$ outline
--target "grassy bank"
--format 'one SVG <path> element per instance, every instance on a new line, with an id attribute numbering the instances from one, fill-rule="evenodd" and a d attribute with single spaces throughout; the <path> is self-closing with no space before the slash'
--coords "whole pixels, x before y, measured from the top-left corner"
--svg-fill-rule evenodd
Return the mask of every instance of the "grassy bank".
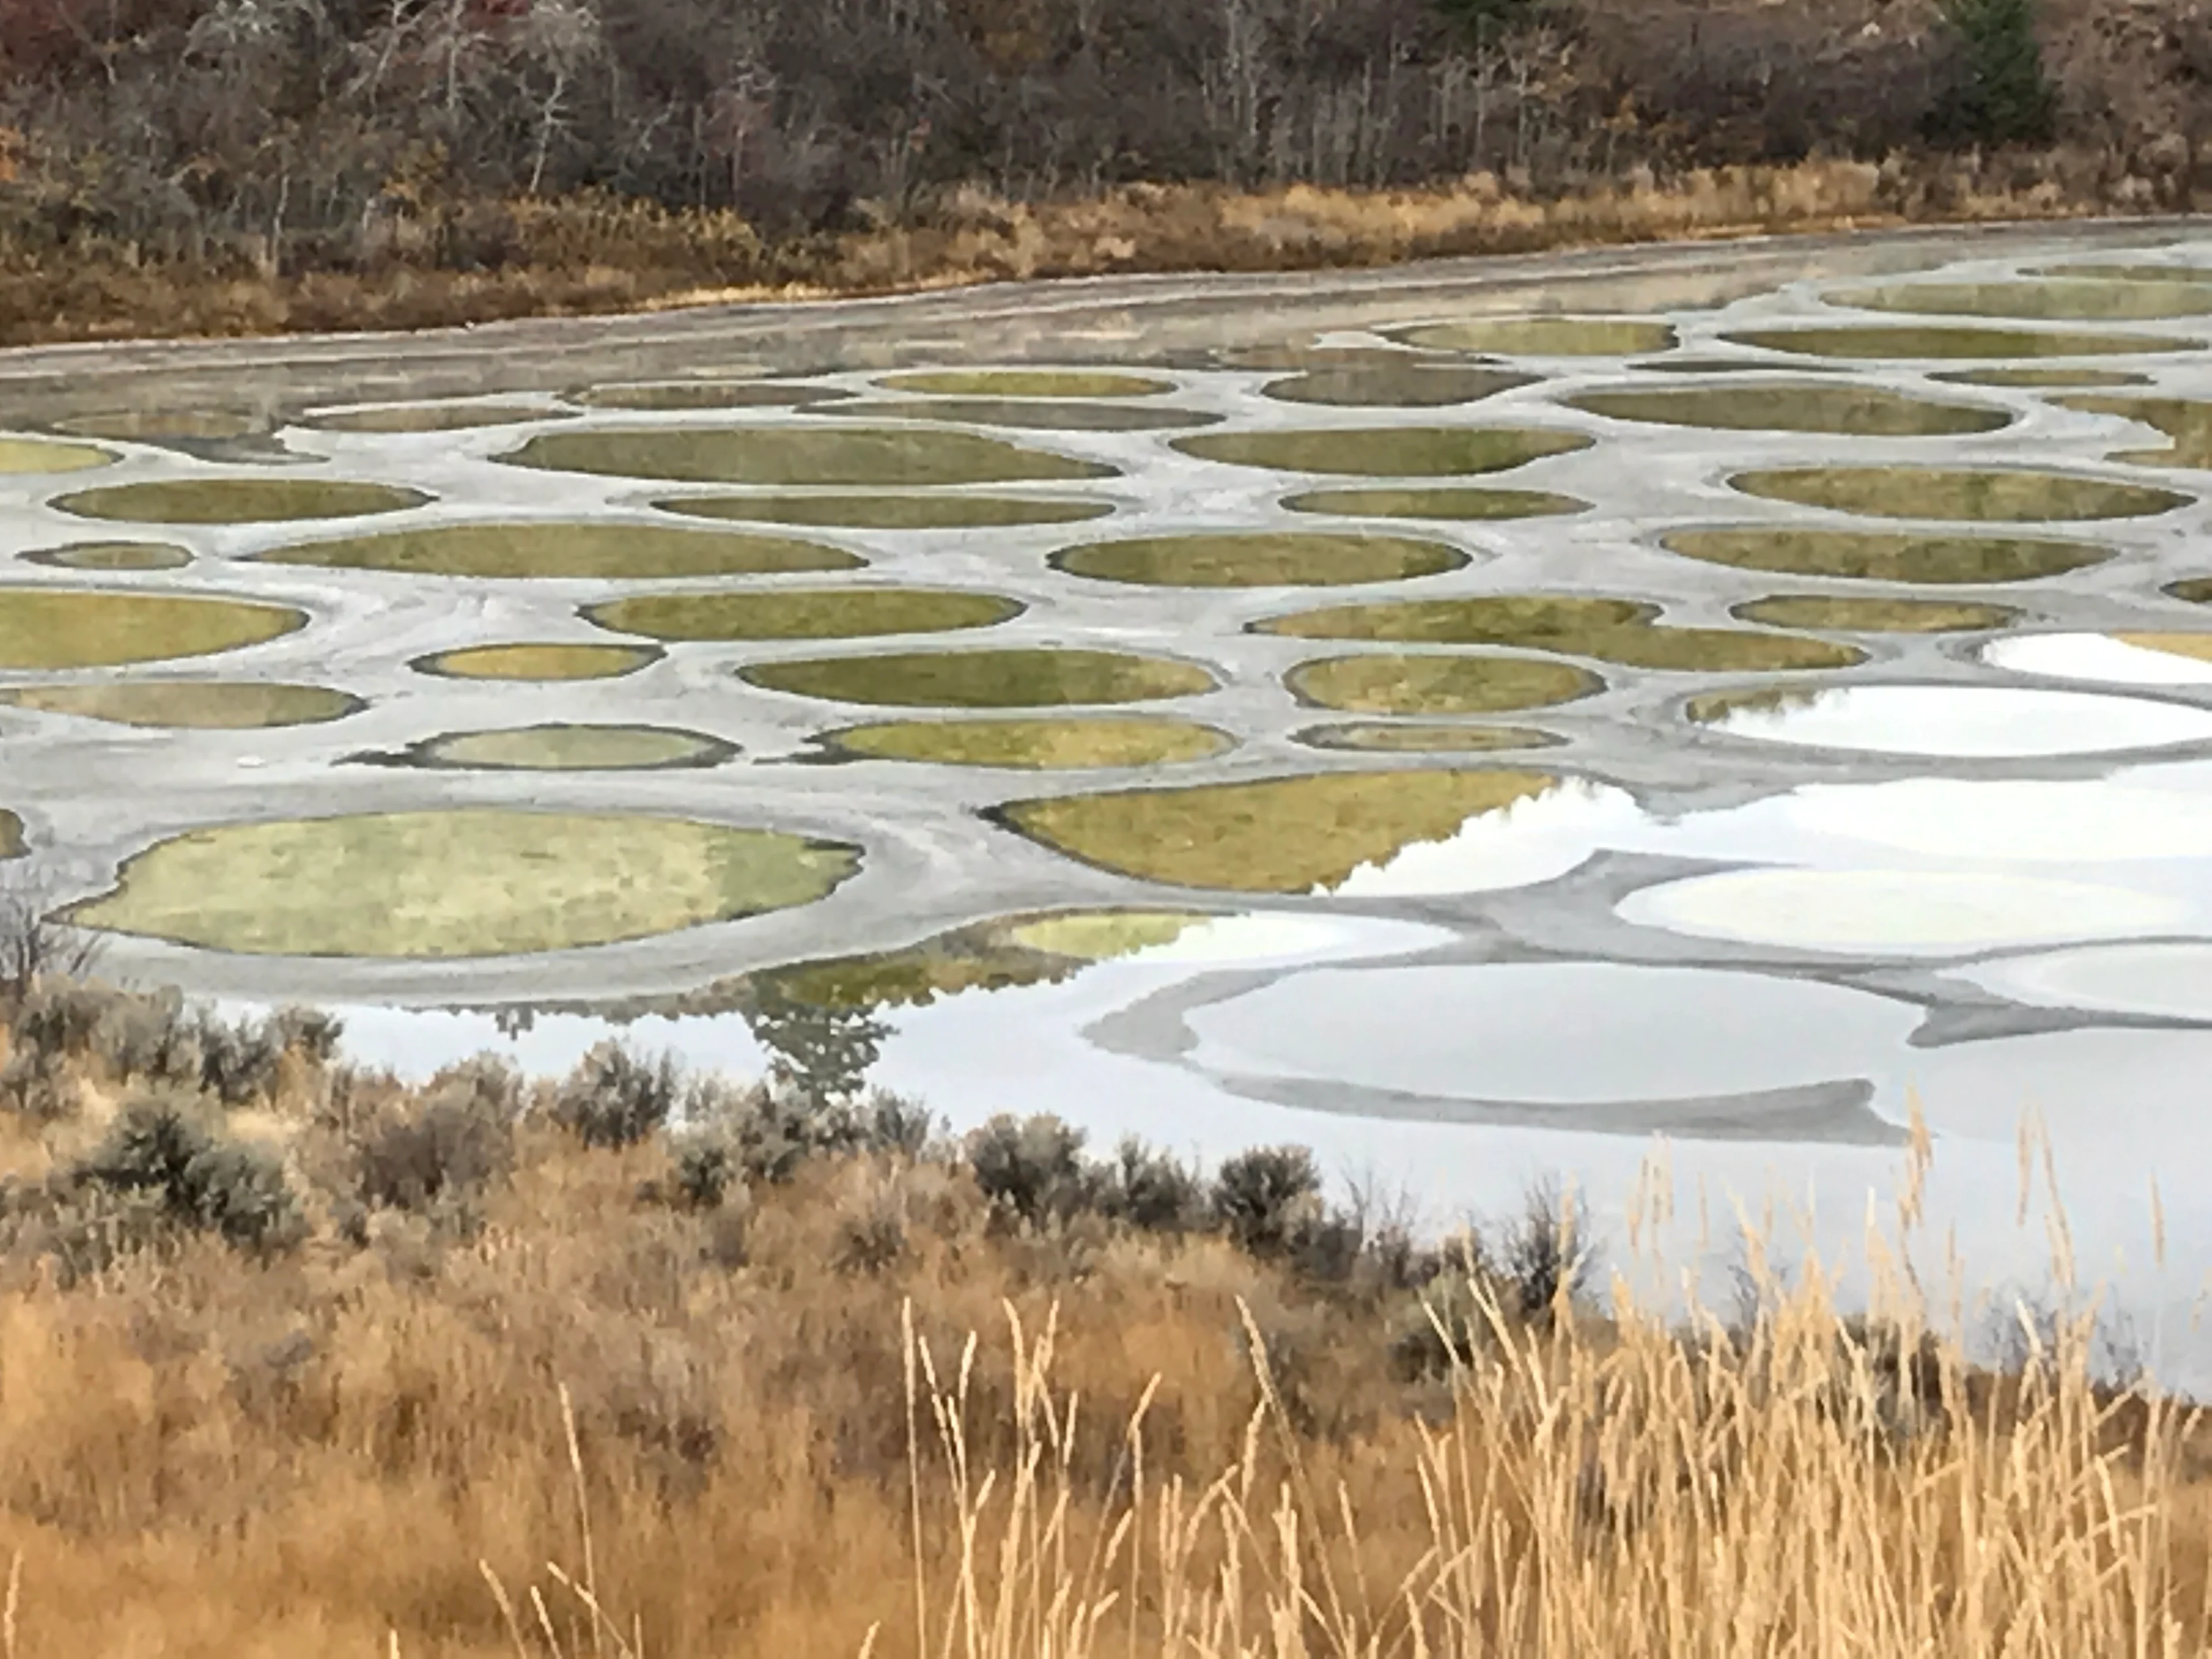
<path id="1" fill-rule="evenodd" d="M 789 1080 L 741 1086 L 606 1049 L 565 1080 L 531 1083 L 482 1061 L 414 1089 L 347 1068 L 328 1024 L 304 1016 L 228 1027 L 179 1003 L 47 982 L 17 996 L 0 1053 L 0 1556 L 12 1559 L 3 1651 L 31 1656 L 2177 1656 L 2205 1649 L 2212 1443 L 2172 1403 L 2090 1386 L 2085 1330 L 2056 1326 L 2007 1372 L 1974 1371 L 1899 1303 L 1880 1320 L 1838 1318 L 1814 1277 L 1787 1289 L 1760 1276 L 1729 1318 L 1668 1329 L 1616 1301 L 1550 1200 L 1438 1249 L 1324 1198 L 1302 1154 L 1263 1150 L 1204 1173 L 1136 1147 L 1097 1158 L 1048 1120 L 1002 1123 L 953 1144 L 905 1103 L 811 1101 Z"/>
<path id="2" fill-rule="evenodd" d="M 2148 209 L 2161 198 L 2087 157 L 2056 153 L 2001 158 L 1901 157 L 1887 163 L 1828 161 L 1695 169 L 1540 194 L 1486 173 L 1431 188 L 1366 191 L 1298 185 L 1252 191 L 1213 185 L 1131 186 L 1085 199 L 1014 202 L 970 187 L 942 192 L 897 224 L 765 244 L 736 216 L 587 194 L 558 200 L 479 201 L 429 210 L 426 246 L 475 238 L 483 252 L 463 264 L 392 256 L 350 269 L 282 268 L 245 259 L 161 260 L 125 244 L 87 238 L 41 254 L 0 246 L 0 343 L 452 326 L 517 317 L 595 314 L 717 302 L 869 295 L 1012 280 L 1139 272 L 1261 271 L 1375 266 L 1419 258 L 1930 223 L 2053 218 Z"/>

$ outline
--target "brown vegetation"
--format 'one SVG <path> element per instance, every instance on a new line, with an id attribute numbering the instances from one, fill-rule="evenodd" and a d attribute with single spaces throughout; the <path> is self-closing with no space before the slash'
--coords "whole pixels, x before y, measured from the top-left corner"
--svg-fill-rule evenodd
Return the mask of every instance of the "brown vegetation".
<path id="1" fill-rule="evenodd" d="M 1960 131 L 1979 71 L 1958 9 L 2013 0 L 1893 0 L 1711 5 L 1698 0 L 13 0 L 0 14 L 0 343 L 133 334 L 417 326 L 749 295 L 860 293 L 1016 276 L 1370 264 L 1423 255 L 1923 220 L 2187 208 L 2212 170 L 2212 19 L 2188 0 L 2046 0 L 2039 26 L 2051 99 L 2021 130 Z"/>
<path id="2" fill-rule="evenodd" d="M 796 1073 L 741 1091 L 606 1048 L 556 1087 L 477 1063 L 414 1091 L 337 1065 L 329 1026 L 301 1016 L 230 1028 L 167 998 L 119 995 L 44 981 L 17 999 L 0 1069 L 0 1553 L 15 1559 L 3 1623 L 9 1658 L 243 1659 L 307 1652 L 454 1659 L 757 1654 L 1291 1659 L 1295 1656 L 2175 1656 L 2204 1650 L 2212 1489 L 2195 1419 L 2166 1401 L 2091 1389 L 2082 1328 L 2060 1327 L 2005 1376 L 1973 1372 L 1911 1322 L 1839 1321 L 1814 1279 L 1685 1332 L 1590 1302 L 1568 1206 L 1440 1253 L 1321 1201 L 1300 1155 L 1253 1153 L 1210 1180 L 1135 1148 L 1101 1163 L 1050 1120 L 1002 1123 L 953 1148 L 896 1103 L 827 1099 Z"/>

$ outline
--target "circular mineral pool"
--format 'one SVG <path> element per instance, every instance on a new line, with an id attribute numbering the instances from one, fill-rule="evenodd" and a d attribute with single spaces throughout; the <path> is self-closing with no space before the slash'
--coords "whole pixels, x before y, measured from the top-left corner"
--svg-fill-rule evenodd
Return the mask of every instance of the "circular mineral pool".
<path id="1" fill-rule="evenodd" d="M 1291 691 L 1309 705 L 1348 713 L 1431 715 L 1486 714 L 1553 705 L 1588 696 L 1605 689 L 1598 676 L 1573 665 L 1537 658 L 1476 654 L 1371 653 L 1310 661 L 1293 667 L 1285 678 Z"/>
<path id="2" fill-rule="evenodd" d="M 388 533 L 297 544 L 258 556 L 260 562 L 434 576 L 476 578 L 650 579 L 854 569 L 865 561 L 840 549 L 791 538 L 626 523 L 548 520 L 487 524 L 444 524 Z"/>
<path id="3" fill-rule="evenodd" d="M 1538 316 L 1479 319 L 1425 325 L 1399 331 L 1395 337 L 1417 349 L 1486 353 L 1503 356 L 1558 357 L 1641 356 L 1671 349 L 1678 341 L 1675 330 L 1668 324 L 1648 319 Z"/>
<path id="4" fill-rule="evenodd" d="M 82 518 L 123 522 L 217 525 L 343 518 L 398 512 L 425 504 L 431 497 L 419 491 L 381 484 L 337 480 L 265 478 L 203 478 L 153 481 L 94 489 L 61 497 L 53 505 Z"/>
<path id="5" fill-rule="evenodd" d="M 817 639 L 951 631 L 992 627 L 1022 613 L 1020 602 L 995 595 L 948 590 L 848 587 L 641 595 L 586 608 L 586 617 L 605 629 L 670 641 Z"/>
<path id="6" fill-rule="evenodd" d="M 1038 649 L 956 650 L 860 655 L 757 664 L 740 671 L 740 678 L 764 689 L 848 703 L 908 707 L 1035 708 L 1061 705 L 1112 704 L 1195 696 L 1216 690 L 1214 677 L 1194 665 L 1159 658 L 1105 651 Z"/>
<path id="7" fill-rule="evenodd" d="M 2014 416 L 2003 409 L 1924 400 L 1879 388 L 1834 384 L 1762 385 L 1600 390 L 1574 395 L 1564 400 L 1571 407 L 1613 420 L 1691 428 L 1893 437 L 1951 435 L 1992 432 L 2008 424 Z"/>
<path id="8" fill-rule="evenodd" d="M 53 670 L 103 667 L 215 653 L 272 640 L 305 626 L 307 617 L 296 609 L 237 600 L 167 594 L 13 587 L 0 589 L 0 669 Z"/>
<path id="9" fill-rule="evenodd" d="M 1061 550 L 1052 556 L 1053 565 L 1070 574 L 1115 582 L 1158 586 L 1212 587 L 1360 585 L 1424 577 L 1463 568 L 1469 556 L 1443 542 L 1390 536 L 1259 531 L 1211 532 L 1094 542 Z"/>
<path id="10" fill-rule="evenodd" d="M 323 723 L 343 718 L 368 706 L 359 698 L 321 686 L 258 682 L 138 681 L 16 689 L 0 692 L 0 702 L 32 711 L 81 717 L 131 726 L 217 730 L 241 730 Z"/>
<path id="11" fill-rule="evenodd" d="M 81 925 L 246 954 L 383 958 L 453 958 L 540 952 L 625 941 L 816 901 L 858 868 L 858 849 L 788 834 L 681 819 L 631 815 L 460 810 L 366 815 L 223 825 L 166 840 L 126 862 L 113 892 L 72 908 L 69 919 Z"/>
<path id="12" fill-rule="evenodd" d="M 118 458 L 106 451 L 88 445 L 0 436 L 0 476 L 73 472 L 111 465 Z"/>
<path id="13" fill-rule="evenodd" d="M 1676 531 L 1661 537 L 1661 544 L 1670 551 L 1709 562 L 1790 574 L 1934 585 L 2002 583 L 2040 579 L 2094 565 L 2111 556 L 2108 550 L 2087 544 L 2055 539 L 1966 535 L 1809 529 L 1778 526 L 1745 528 Z"/>
<path id="14" fill-rule="evenodd" d="M 520 466 L 616 477 L 748 485 L 863 488 L 1091 479 L 1115 476 L 1115 468 L 1019 447 L 996 438 L 951 430 L 824 426 L 819 427 L 598 428 L 542 434 L 499 459 Z"/>
<path id="15" fill-rule="evenodd" d="M 2102 520 L 2157 515 L 2191 503 L 2192 498 L 2175 491 L 2091 477 L 2017 470 L 1966 471 L 1896 466 L 1863 466 L 1754 471 L 1735 474 L 1728 483 L 1749 495 L 1877 517 L 2002 522 Z"/>
<path id="16" fill-rule="evenodd" d="M 2021 635 L 1993 642 L 1983 651 L 1983 659 L 1996 667 L 2056 678 L 2140 685 L 2212 685 L 2212 633 L 2157 634 L 2039 633 Z"/>
<path id="17" fill-rule="evenodd" d="M 1538 459 L 1589 448 L 1592 440 L 1578 433 L 1532 428 L 1345 428 L 1312 430 L 1264 430 L 1199 434 L 1173 441 L 1173 447 L 1194 459 L 1292 472 L 1401 477 L 1469 476 L 1507 471 Z"/>
<path id="18" fill-rule="evenodd" d="M 617 678 L 635 672 L 660 659 L 659 648 L 623 645 L 518 642 L 459 648 L 417 658 L 410 665 L 420 672 L 449 678 L 547 682 Z"/>
<path id="19" fill-rule="evenodd" d="M 523 727 L 448 733 L 415 746 L 405 758 L 413 763 L 457 769 L 511 771 L 652 770 L 714 766 L 738 752 L 734 744 L 697 732 L 661 727 L 617 725 L 549 724 Z"/>
<path id="20" fill-rule="evenodd" d="M 1144 767 L 1192 762 L 1225 753 L 1235 743 L 1227 734 L 1194 723 L 1163 718 L 898 721 L 850 727 L 827 734 L 824 741 L 837 750 L 854 757 L 1019 769 L 1072 769 Z"/>
<path id="21" fill-rule="evenodd" d="M 74 544 L 29 551 L 21 556 L 25 561 L 60 568 L 112 573 L 147 572 L 182 568 L 192 561 L 188 550 L 169 544 L 113 541 Z"/>

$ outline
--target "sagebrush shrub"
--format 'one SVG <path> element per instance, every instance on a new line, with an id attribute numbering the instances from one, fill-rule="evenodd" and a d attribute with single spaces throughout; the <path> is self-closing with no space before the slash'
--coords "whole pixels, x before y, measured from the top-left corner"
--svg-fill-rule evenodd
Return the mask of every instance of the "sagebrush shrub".
<path id="1" fill-rule="evenodd" d="M 358 1198 L 368 1205 L 416 1210 L 454 1194 L 478 1190 L 507 1175 L 514 1164 L 515 1125 L 522 1097 L 520 1076 L 502 1063 L 487 1057 L 448 1068 L 436 1074 L 410 1102 L 374 1115 L 353 1134 L 353 1152 Z"/>
<path id="2" fill-rule="evenodd" d="M 620 1147 L 636 1144 L 665 1127 L 683 1092 L 682 1076 L 672 1054 L 664 1054 L 655 1060 L 639 1056 L 621 1043 L 610 1040 L 594 1046 L 558 1089 L 553 1109 L 554 1119 L 590 1146 Z"/>
<path id="3" fill-rule="evenodd" d="M 1066 1218 L 1097 1203 L 1100 1185 L 1097 1172 L 1083 1156 L 1085 1134 L 1055 1116 L 1042 1114 L 1022 1120 L 1001 1114 L 969 1136 L 967 1158 L 980 1190 L 994 1206 L 1030 1224 Z"/>
<path id="4" fill-rule="evenodd" d="M 1211 1194 L 1211 1207 L 1216 1219 L 1234 1243 L 1256 1255 L 1282 1255 L 1304 1228 L 1319 1218 L 1322 1180 L 1310 1152 L 1302 1147 L 1286 1146 L 1253 1149 L 1226 1160 L 1217 1171 Z"/>

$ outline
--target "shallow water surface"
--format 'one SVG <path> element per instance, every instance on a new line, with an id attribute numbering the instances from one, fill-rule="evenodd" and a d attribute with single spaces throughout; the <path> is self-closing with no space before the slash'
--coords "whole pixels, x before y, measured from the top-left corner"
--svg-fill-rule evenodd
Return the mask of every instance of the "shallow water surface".
<path id="1" fill-rule="evenodd" d="M 2075 272 L 2034 282 L 1946 283 L 1917 282 L 1829 292 L 1828 303 L 1861 309 L 1934 315 L 1983 316 L 2053 321 L 2145 321 L 2194 318 L 2212 313 L 2212 282 L 2192 282 L 2142 276 L 2124 280 L 2105 280 Z"/>
<path id="2" fill-rule="evenodd" d="M 106 451 L 88 445 L 64 443 L 51 441 L 0 436 L 0 476 L 75 472 L 112 465 L 118 458 Z"/>
<path id="3" fill-rule="evenodd" d="M 1180 429 L 1218 424 L 1222 417 L 1211 412 L 1142 402 L 1078 402 L 1036 399 L 980 398 L 870 399 L 823 408 L 819 413 L 840 418 L 937 422 L 949 424 L 1029 428 L 1042 431 L 1139 432 Z"/>
<path id="4" fill-rule="evenodd" d="M 698 732 L 642 726 L 556 724 L 445 734 L 423 742 L 397 759 L 400 763 L 495 771 L 607 771 L 653 770 L 717 765 L 737 753 L 735 745 Z"/>
<path id="5" fill-rule="evenodd" d="M 1771 596 L 1734 605 L 1729 614 L 1742 620 L 1777 627 L 1820 631 L 1883 633 L 1936 633 L 1994 630 L 2008 625 L 2021 614 L 2014 607 L 1971 602 L 1831 595 L 1798 594 Z"/>
<path id="6" fill-rule="evenodd" d="M 1310 490 L 1287 496 L 1282 504 L 1292 512 L 1357 517 L 1423 519 L 1440 521 L 1500 520 L 1559 516 L 1589 511 L 1591 502 L 1552 492 L 1475 487 L 1421 489 L 1358 489 Z"/>
<path id="7" fill-rule="evenodd" d="M 1318 750 L 1375 753 L 1473 753 L 1553 747 L 1561 742 L 1556 736 L 1534 728 L 1412 720 L 1394 722 L 1352 721 L 1306 727 L 1294 734 L 1296 741 Z"/>
<path id="8" fill-rule="evenodd" d="M 2212 711 L 2181 704 L 2080 692 L 2003 687 L 1882 684 L 1834 687 L 1794 696 L 1765 708 L 1742 705 L 1713 710 L 1712 726 L 1734 737 L 1766 743 L 1901 755 L 1957 757 L 2013 757 L 2087 754 L 2212 742 Z"/>
<path id="9" fill-rule="evenodd" d="M 929 530 L 1002 527 L 1077 522 L 1109 515 L 1115 510 L 1110 503 L 1046 497 L 997 496 L 954 494 L 842 494 L 673 498 L 656 503 L 664 510 L 689 516 L 729 520 L 754 520 L 828 527 Z"/>
<path id="10" fill-rule="evenodd" d="M 2067 358 L 2174 353 L 2196 348 L 2197 342 L 2168 337 L 2115 333 L 2070 332 L 1964 325 L 1859 325 L 1827 326 L 1796 326 L 1745 330 L 1723 337 L 1735 343 L 1802 356 L 1861 360 L 1929 361 L 1962 359 Z"/>
<path id="11" fill-rule="evenodd" d="M 2172 490 L 2107 479 L 2020 470 L 1953 471 L 1921 467 L 1820 467 L 1735 473 L 1728 482 L 1749 495 L 1879 517 L 2012 522 L 2087 520 L 2142 517 L 2163 514 L 2191 503 L 2194 498 Z"/>
<path id="12" fill-rule="evenodd" d="M 1509 370 L 1415 362 L 1320 368 L 1265 384 L 1261 395 L 1281 402 L 1344 407 L 1427 408 L 1467 404 L 1536 382 L 1534 376 Z"/>
<path id="13" fill-rule="evenodd" d="M 1409 346 L 1428 349 L 1484 353 L 1509 357 L 1610 357 L 1649 355 L 1670 349 L 1678 343 L 1676 331 L 1666 323 L 1646 319 L 1544 316 L 1486 319 L 1425 325 L 1400 331 L 1396 337 Z"/>
<path id="14" fill-rule="evenodd" d="M 1462 654 L 1372 653 L 1312 660 L 1296 665 L 1285 674 L 1285 684 L 1304 702 L 1348 714 L 1430 715 L 1486 714 L 1553 705 L 1591 695 L 1604 688 L 1601 678 L 1584 668 L 1539 658 L 1468 653 Z M 1346 746 L 1376 747 L 1372 743 Z"/>

